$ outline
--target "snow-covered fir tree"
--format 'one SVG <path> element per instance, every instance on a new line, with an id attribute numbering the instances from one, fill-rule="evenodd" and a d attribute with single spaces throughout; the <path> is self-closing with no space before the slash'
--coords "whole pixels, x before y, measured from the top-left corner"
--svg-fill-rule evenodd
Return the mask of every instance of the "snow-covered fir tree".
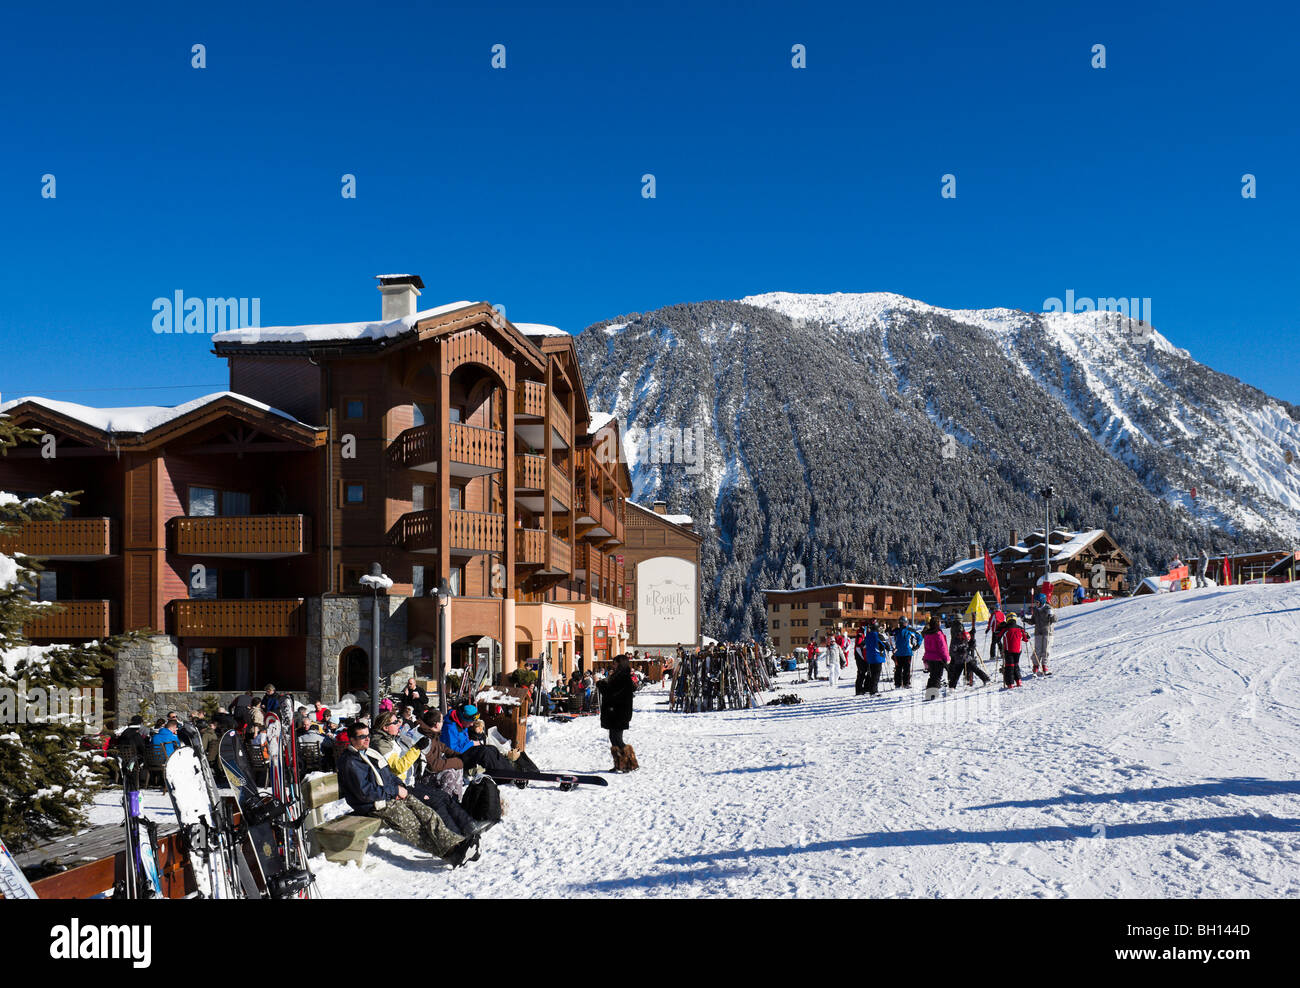
<path id="1" fill-rule="evenodd" d="M 24 625 L 57 605 L 36 600 L 32 589 L 40 576 L 39 560 L 0 553 L 0 837 L 11 850 L 23 849 L 85 825 L 84 808 L 104 778 L 99 753 L 80 750 L 80 740 L 89 727 L 69 716 L 51 718 L 48 700 L 54 690 L 92 689 L 99 685 L 99 675 L 130 635 L 77 645 L 33 645 L 24 635 Z M 25 499 L 0 490 L 0 536 L 12 536 L 24 521 L 60 519 L 68 506 L 76 503 L 71 494 L 58 493 Z M 16 444 L 36 441 L 40 433 L 22 429 L 0 415 L 0 455 L 6 455 Z M 29 707 L 19 701 L 35 697 Z"/>

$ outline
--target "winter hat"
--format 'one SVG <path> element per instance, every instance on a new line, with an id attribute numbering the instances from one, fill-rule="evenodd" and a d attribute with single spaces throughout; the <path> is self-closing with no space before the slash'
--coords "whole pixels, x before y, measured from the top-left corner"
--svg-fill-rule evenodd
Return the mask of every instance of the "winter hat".
<path id="1" fill-rule="evenodd" d="M 467 704 L 462 708 L 462 712 L 465 716 L 472 717 L 477 715 L 478 711 L 477 707 L 472 704 Z"/>

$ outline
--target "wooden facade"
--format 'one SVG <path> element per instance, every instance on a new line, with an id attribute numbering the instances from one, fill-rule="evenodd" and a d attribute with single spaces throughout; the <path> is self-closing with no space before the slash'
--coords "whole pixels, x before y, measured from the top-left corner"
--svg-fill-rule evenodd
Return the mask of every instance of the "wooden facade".
<path id="1" fill-rule="evenodd" d="M 1063 574 L 1071 579 L 1053 584 L 1052 606 L 1071 604 L 1076 586 L 1082 585 L 1090 597 L 1099 594 L 1115 596 L 1129 593 L 1128 574 L 1133 561 L 1104 529 L 1081 532 L 1054 530 L 1050 533 L 1050 545 L 1044 549 L 1044 535 L 1041 529 L 1020 540 L 1012 530 L 1007 546 L 991 554 L 1005 605 L 1028 605 L 1041 588 L 1047 566 L 1052 574 Z M 972 544 L 968 559 L 957 562 L 939 574 L 934 581 L 941 589 L 943 605 L 964 606 L 977 591 L 990 600 L 991 589 L 984 575 L 982 553 Z M 1045 551 L 1049 558 L 1045 564 Z"/>
<path id="2" fill-rule="evenodd" d="M 23 494 L 80 490 L 79 505 L 62 521 L 31 523 L 8 535 L 0 548 L 46 557 L 65 611 L 32 624 L 35 640 L 66 640 L 140 629 L 171 635 L 182 658 L 192 648 L 252 650 L 246 666 L 284 689 L 304 690 L 315 678 L 302 667 L 311 599 L 369 595 L 356 581 L 377 561 L 394 582 L 390 595 L 412 598 L 405 613 L 409 650 L 431 662 L 437 624 L 435 590 L 443 579 L 453 588 L 450 622 L 454 640 L 493 639 L 500 644 L 505 672 L 514 665 L 514 602 L 571 601 L 622 607 L 625 573 L 618 561 L 630 482 L 627 470 L 594 457 L 588 407 L 572 337 L 563 334 L 527 336 L 485 302 L 418 317 L 397 337 L 277 338 L 272 334 L 217 338 L 214 353 L 227 360 L 232 389 L 142 432 L 108 431 L 35 400 L 7 409 L 16 422 L 55 434 L 59 455 L 52 461 L 25 446 L 0 459 L 0 489 Z M 251 679 L 230 688 L 261 687 Z"/>

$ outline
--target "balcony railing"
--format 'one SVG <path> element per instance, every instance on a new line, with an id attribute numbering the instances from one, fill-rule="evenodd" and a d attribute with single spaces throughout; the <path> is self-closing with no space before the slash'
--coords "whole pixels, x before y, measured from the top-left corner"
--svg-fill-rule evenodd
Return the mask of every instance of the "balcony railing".
<path id="1" fill-rule="evenodd" d="M 52 520 L 29 521 L 10 529 L 11 534 L 0 535 L 0 552 L 11 554 L 19 553 L 40 558 L 72 560 L 89 560 L 112 556 L 115 547 L 116 525 L 113 520 L 105 517 Z"/>
<path id="2" fill-rule="evenodd" d="M 546 534 L 543 530 L 519 528 L 515 530 L 516 565 L 535 566 L 545 564 L 545 540 Z"/>
<path id="3" fill-rule="evenodd" d="M 550 407 L 553 427 L 560 435 L 567 445 L 572 443 L 572 424 L 569 418 L 567 411 L 556 396 L 552 395 L 550 399 Z"/>
<path id="4" fill-rule="evenodd" d="M 562 539 L 551 535 L 551 560 L 550 569 L 555 572 L 567 574 L 572 573 L 572 551 L 569 545 Z"/>
<path id="5" fill-rule="evenodd" d="M 30 639 L 80 639 L 103 638 L 111 636 L 115 615 L 115 602 L 108 600 L 69 600 L 57 602 L 59 611 L 49 608 L 50 613 L 24 624 L 24 636 Z"/>
<path id="6" fill-rule="evenodd" d="M 505 459 L 505 437 L 503 431 L 451 422 L 448 430 L 449 446 L 450 472 L 459 476 L 474 476 L 504 469 Z M 437 461 L 441 434 L 435 426 L 426 424 L 405 430 L 393 440 L 394 454 L 398 462 L 409 469 L 431 470 Z"/>
<path id="7" fill-rule="evenodd" d="M 475 553 L 504 552 L 504 515 L 500 514 L 459 510 L 454 510 L 450 512 L 451 542 L 452 548 Z"/>
<path id="8" fill-rule="evenodd" d="M 284 599 L 239 599 L 211 600 L 181 599 L 168 602 L 167 609 L 171 634 L 184 637 L 292 637 L 305 635 L 306 607 L 302 598 Z"/>
<path id="9" fill-rule="evenodd" d="M 248 515 L 244 516 L 226 516 L 180 517 L 172 520 L 174 531 L 174 552 L 179 555 L 189 555 L 258 558 L 275 558 L 302 554 L 310 551 L 310 520 L 302 515 Z"/>
<path id="10" fill-rule="evenodd" d="M 552 489 L 554 498 L 562 503 L 567 508 L 572 506 L 572 485 L 567 475 L 558 467 L 552 467 Z"/>
<path id="11" fill-rule="evenodd" d="M 540 419 L 544 417 L 546 391 L 544 383 L 530 381 L 524 381 L 521 387 L 516 390 L 516 415 Z"/>
<path id="12" fill-rule="evenodd" d="M 546 460 L 544 456 L 533 454 L 516 454 L 516 473 L 515 482 L 516 488 L 532 491 L 541 491 L 544 487 Z"/>

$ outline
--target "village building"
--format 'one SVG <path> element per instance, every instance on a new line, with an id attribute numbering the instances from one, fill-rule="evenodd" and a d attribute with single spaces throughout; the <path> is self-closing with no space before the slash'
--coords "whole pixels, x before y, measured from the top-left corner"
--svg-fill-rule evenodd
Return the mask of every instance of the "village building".
<path id="1" fill-rule="evenodd" d="M 693 649 L 700 643 L 701 619 L 700 549 L 704 537 L 694 531 L 692 518 L 687 515 L 669 513 L 666 501 L 655 501 L 650 509 L 629 501 L 626 542 L 621 551 L 628 572 L 627 593 L 630 648 L 648 657 L 674 657 L 678 645 Z"/>
<path id="2" fill-rule="evenodd" d="M 1052 531 L 1045 551 L 1043 530 L 1034 531 L 1021 541 L 1012 529 L 1007 545 L 991 555 L 1004 603 L 1009 606 L 1028 605 L 1040 590 L 1047 571 L 1054 591 L 1050 596 L 1052 606 L 1065 606 L 1073 601 L 1076 588 L 1082 587 L 1088 596 L 1105 595 L 1116 596 L 1128 593 L 1128 575 L 1133 562 L 1106 530 L 1074 531 L 1058 529 Z M 944 589 L 943 604 L 964 606 L 977 591 L 990 600 L 991 589 L 984 574 L 984 555 L 973 542 L 969 547 L 969 556 L 943 570 L 933 581 Z"/>
<path id="3" fill-rule="evenodd" d="M 925 606 L 919 602 L 934 592 L 926 587 L 842 583 L 804 588 L 764 590 L 768 639 L 778 654 L 789 655 L 798 647 L 805 647 L 811 637 L 842 631 L 851 637 L 870 620 L 893 621 L 901 617 L 917 619 L 923 616 L 918 609 Z"/>
<path id="4" fill-rule="evenodd" d="M 483 659 L 501 677 L 523 658 L 545 655 L 557 675 L 572 670 L 584 654 L 611 656 L 627 648 L 624 572 L 615 560 L 623 539 L 630 480 L 625 466 L 594 453 L 603 435 L 618 443 L 616 421 L 593 430 L 572 337 L 553 327 L 512 323 L 487 303 L 458 302 L 420 311 L 418 275 L 380 275 L 381 315 L 373 322 L 237 329 L 214 335 L 214 352 L 228 362 L 231 389 L 170 408 L 101 409 L 30 396 L 0 405 L 17 425 L 43 429 L 49 444 L 17 447 L 0 460 L 0 489 L 26 496 L 57 490 L 84 492 L 61 521 L 29 523 L 0 549 L 47 559 L 38 594 L 64 608 L 24 630 L 37 643 L 86 640 L 125 631 L 149 632 L 120 656 L 111 686 L 118 714 L 133 714 L 146 699 L 157 708 L 197 709 L 203 692 L 226 698 L 267 683 L 329 701 L 368 688 L 374 599 L 380 604 L 380 672 L 387 686 Z M 376 563 L 393 584 L 384 592 L 360 582 Z M 440 587 L 446 592 L 448 635 L 439 635 Z"/>

